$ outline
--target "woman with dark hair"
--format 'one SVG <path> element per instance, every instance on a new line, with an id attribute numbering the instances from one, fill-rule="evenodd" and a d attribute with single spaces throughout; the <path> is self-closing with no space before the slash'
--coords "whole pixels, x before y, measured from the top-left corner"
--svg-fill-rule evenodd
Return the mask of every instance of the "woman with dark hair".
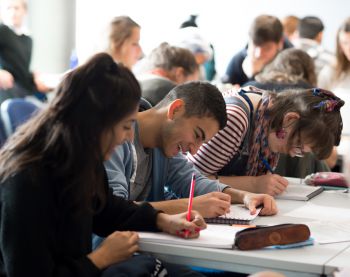
<path id="1" fill-rule="evenodd" d="M 262 72 L 258 74 L 255 78 L 256 81 L 251 81 L 243 86 L 254 86 L 261 89 L 279 92 L 287 89 L 308 88 L 316 87 L 316 76 L 314 62 L 312 58 L 304 51 L 296 48 L 289 48 L 280 52 L 273 61 L 264 68 Z M 291 157 L 285 154 L 281 154 L 276 168 L 275 173 L 282 176 L 302 178 L 312 173 L 326 171 L 330 171 L 330 169 L 326 162 L 317 160 L 312 153 L 307 153 L 303 158 L 295 157 Z M 330 163 L 330 166 L 334 166 L 337 158 L 337 153 L 335 148 L 330 157 L 326 161 Z"/>
<path id="2" fill-rule="evenodd" d="M 133 124 L 136 118 L 140 96 L 140 88 L 133 74 L 124 66 L 116 64 L 108 54 L 98 54 L 84 65 L 69 73 L 60 85 L 56 96 L 48 106 L 19 128 L 0 151 L 0 252 L 1 256 L 0 269 L 2 276 L 113 276 L 119 274 L 126 276 L 144 276 L 157 275 L 162 269 L 161 263 L 150 256 L 141 255 L 129 259 L 138 248 L 138 237 L 136 232 L 114 232 L 130 230 L 161 231 L 185 237 L 198 237 L 200 229 L 206 228 L 203 218 L 195 212 L 191 215 L 192 221 L 186 221 L 186 214 L 171 216 L 155 210 L 147 202 L 139 205 L 115 196 L 109 191 L 107 179 L 103 164 L 116 146 L 133 138 Z M 108 237 L 98 249 L 91 251 L 92 232 Z"/>
<path id="3" fill-rule="evenodd" d="M 273 173 L 278 161 L 280 153 L 301 157 L 308 152 L 313 152 L 319 160 L 326 158 L 331 154 L 334 145 L 339 144 L 342 127 L 342 120 L 339 110 L 345 103 L 331 92 L 318 89 L 307 89 L 287 90 L 278 93 L 265 91 L 251 87 L 249 92 L 242 90 L 238 93 L 232 91 L 227 93 L 226 106 L 228 119 L 226 127 L 217 133 L 208 143 L 201 146 L 196 155 L 188 157 L 196 166 L 199 170 L 208 175 L 218 174 L 221 182 L 236 188 L 254 192 L 263 192 L 274 196 L 284 192 L 289 182 L 279 175 L 266 173 Z"/>

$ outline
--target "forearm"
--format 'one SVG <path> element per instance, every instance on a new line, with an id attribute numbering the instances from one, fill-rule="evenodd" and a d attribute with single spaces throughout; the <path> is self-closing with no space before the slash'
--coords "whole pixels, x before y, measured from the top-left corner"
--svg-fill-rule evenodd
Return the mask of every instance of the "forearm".
<path id="1" fill-rule="evenodd" d="M 223 192 L 231 196 L 231 203 L 233 204 L 240 203 L 244 203 L 244 199 L 246 195 L 248 192 L 241 190 L 235 189 L 228 187 L 224 189 Z"/>
<path id="2" fill-rule="evenodd" d="M 187 211 L 188 204 L 188 200 L 187 198 L 185 199 L 179 199 L 163 201 L 155 202 L 150 202 L 151 205 L 157 210 L 163 211 L 164 213 L 169 214 L 176 214 L 181 213 Z"/>
<path id="3" fill-rule="evenodd" d="M 251 176 L 219 176 L 219 182 L 228 185 L 233 188 L 238 190 L 242 190 L 257 193 L 256 178 L 257 177 Z"/>

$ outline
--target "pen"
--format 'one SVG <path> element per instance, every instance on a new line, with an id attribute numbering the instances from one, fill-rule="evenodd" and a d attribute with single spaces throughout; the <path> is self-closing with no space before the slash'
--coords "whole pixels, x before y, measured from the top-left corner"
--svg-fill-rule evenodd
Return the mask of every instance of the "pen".
<path id="1" fill-rule="evenodd" d="M 274 173 L 274 171 L 273 170 L 265 158 L 261 157 L 261 160 L 267 170 L 271 172 L 273 175 Z"/>
<path id="2" fill-rule="evenodd" d="M 192 205 L 194 193 L 195 183 L 195 173 L 192 173 L 191 183 L 190 188 L 189 200 L 188 204 L 187 221 L 191 221 L 191 217 Z"/>

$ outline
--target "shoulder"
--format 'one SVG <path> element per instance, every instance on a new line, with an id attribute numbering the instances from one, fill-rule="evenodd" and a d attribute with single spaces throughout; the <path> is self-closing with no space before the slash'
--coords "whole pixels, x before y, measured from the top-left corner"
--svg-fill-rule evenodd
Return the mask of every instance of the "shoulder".
<path id="1" fill-rule="evenodd" d="M 241 50 L 237 53 L 236 54 L 232 59 L 234 62 L 238 63 L 242 63 L 243 61 L 247 56 L 247 49 L 245 48 Z"/>
<path id="2" fill-rule="evenodd" d="M 5 38 L 11 35 L 12 34 L 14 34 L 14 32 L 7 26 L 3 24 L 0 24 L 0 33 L 2 37 L 5 36 Z"/>
<path id="3" fill-rule="evenodd" d="M 1 201 L 24 201 L 28 201 L 25 199 L 33 199 L 40 195 L 45 194 L 45 191 L 49 186 L 44 185 L 47 181 L 47 184 L 51 183 L 46 175 L 48 174 L 41 172 L 43 171 L 36 167 L 30 167 L 16 173 L 2 181 L 0 185 L 1 197 Z"/>
<path id="4" fill-rule="evenodd" d="M 110 162 L 114 162 L 114 163 L 118 161 L 123 160 L 126 158 L 131 157 L 132 149 L 132 145 L 130 142 L 126 142 L 122 144 L 115 148 L 109 160 L 104 163 L 107 164 Z"/>

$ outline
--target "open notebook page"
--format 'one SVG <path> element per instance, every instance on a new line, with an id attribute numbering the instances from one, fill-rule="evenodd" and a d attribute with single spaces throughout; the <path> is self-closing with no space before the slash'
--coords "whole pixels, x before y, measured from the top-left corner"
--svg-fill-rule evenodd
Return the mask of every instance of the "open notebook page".
<path id="1" fill-rule="evenodd" d="M 207 218 L 205 219 L 207 223 L 224 224 L 249 224 L 250 222 L 251 221 L 257 217 L 261 209 L 262 208 L 257 208 L 256 213 L 252 215 L 249 210 L 244 205 L 240 204 L 232 204 L 230 208 L 230 212 L 225 215 L 220 216 L 216 218 Z"/>
<path id="2" fill-rule="evenodd" d="M 239 227 L 226 225 L 222 225 L 208 224 L 206 229 L 201 231 L 199 238 L 191 239 L 187 239 L 163 233 L 138 232 L 140 240 L 139 239 L 141 250 L 142 248 L 142 243 L 158 243 L 171 244 L 186 245 L 190 246 L 199 247 L 218 248 L 229 249 L 233 248 L 234 243 L 235 235 L 238 231 L 242 230 L 246 227 Z"/>

